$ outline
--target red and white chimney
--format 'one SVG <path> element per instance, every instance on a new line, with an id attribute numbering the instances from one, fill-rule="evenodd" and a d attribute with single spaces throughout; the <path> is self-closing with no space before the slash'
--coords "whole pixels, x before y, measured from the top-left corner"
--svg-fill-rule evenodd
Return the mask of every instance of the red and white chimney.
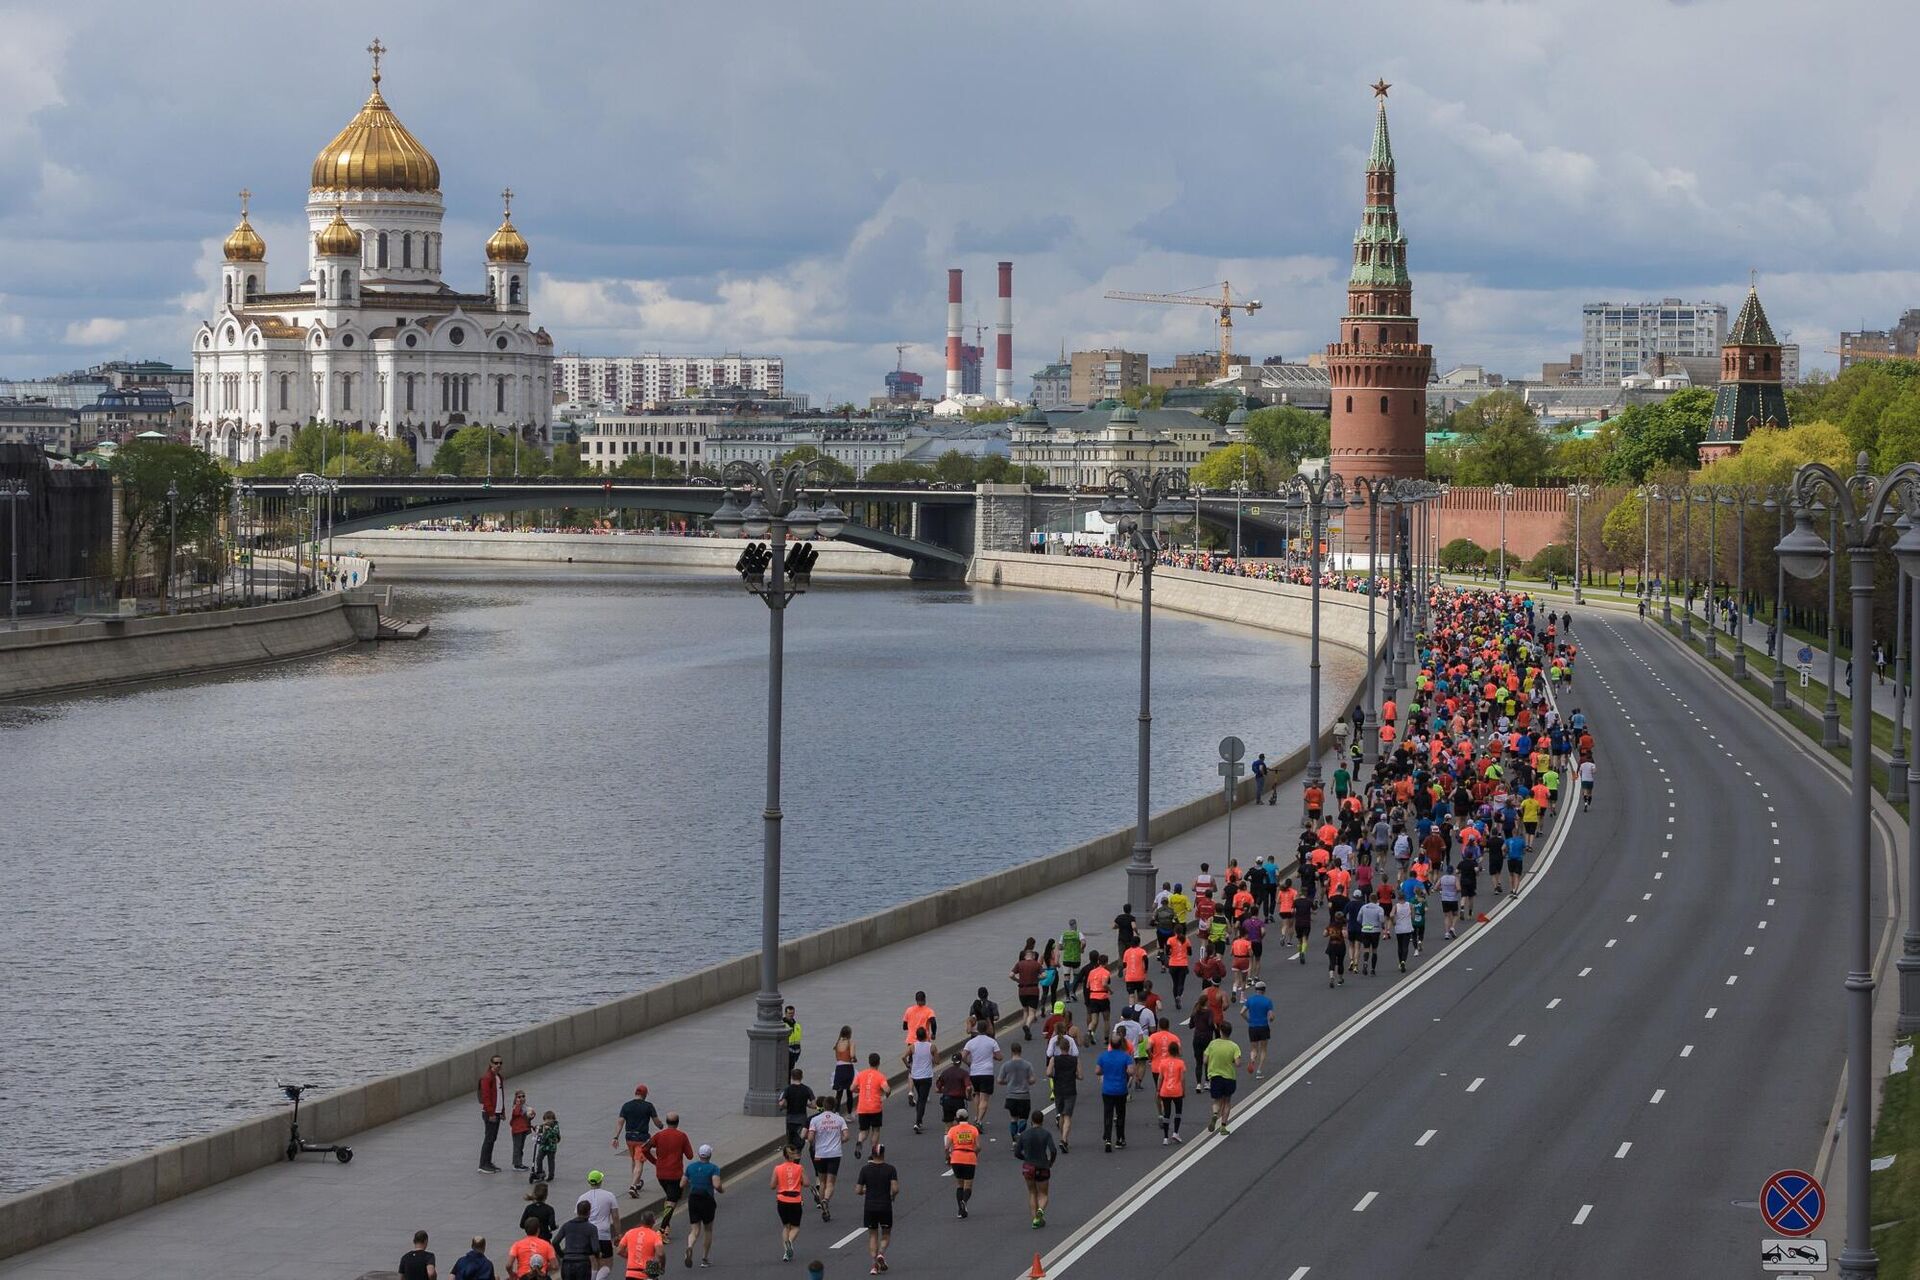
<path id="1" fill-rule="evenodd" d="M 945 398 L 956 401 L 962 393 L 962 270 L 957 268 L 948 270 L 947 360 Z"/>
<path id="2" fill-rule="evenodd" d="M 1012 349 L 1012 262 L 1002 260 L 998 265 L 998 311 L 996 327 L 996 358 L 994 388 L 995 399 L 1001 403 L 1011 402 L 1013 394 Z"/>

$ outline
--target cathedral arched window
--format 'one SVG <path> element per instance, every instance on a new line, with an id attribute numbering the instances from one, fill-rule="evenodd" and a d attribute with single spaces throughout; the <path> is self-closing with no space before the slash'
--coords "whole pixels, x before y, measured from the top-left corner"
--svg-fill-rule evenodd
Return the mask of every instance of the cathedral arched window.
<path id="1" fill-rule="evenodd" d="M 224 283 L 224 288 L 225 300 L 228 305 L 232 304 L 234 300 L 233 293 L 233 280 L 229 277 Z"/>
<path id="2" fill-rule="evenodd" d="M 410 233 L 402 233 L 402 268 L 412 268 L 412 238 Z"/>
<path id="3" fill-rule="evenodd" d="M 521 283 L 519 277 L 511 277 L 509 284 L 509 303 L 513 305 L 519 304 L 521 300 Z"/>
<path id="4" fill-rule="evenodd" d="M 258 276 L 249 274 L 246 281 L 246 300 L 250 302 L 254 299 L 258 292 Z"/>
<path id="5" fill-rule="evenodd" d="M 382 268 L 389 266 L 389 250 L 388 233 L 380 232 L 377 237 L 377 265 Z"/>
<path id="6" fill-rule="evenodd" d="M 279 377 L 278 400 L 278 408 L 283 411 L 289 409 L 291 375 L 281 373 Z"/>
<path id="7" fill-rule="evenodd" d="M 1384 395 L 1380 397 L 1380 411 L 1383 415 L 1389 413 L 1389 397 Z"/>
<path id="8" fill-rule="evenodd" d="M 317 294 L 318 298 L 324 300 L 327 296 L 326 278 L 323 272 L 318 276 L 317 285 Z"/>
<path id="9" fill-rule="evenodd" d="M 340 296 L 342 300 L 350 299 L 352 295 L 352 280 L 351 271 L 342 269 L 340 276 L 339 287 Z"/>
<path id="10" fill-rule="evenodd" d="M 496 379 L 496 413 L 504 413 L 506 406 L 506 379 L 503 377 Z"/>

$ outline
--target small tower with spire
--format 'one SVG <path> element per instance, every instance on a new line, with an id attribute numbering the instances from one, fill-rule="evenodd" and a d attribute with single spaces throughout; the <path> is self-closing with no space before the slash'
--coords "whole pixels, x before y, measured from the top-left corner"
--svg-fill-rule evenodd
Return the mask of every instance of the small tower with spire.
<path id="1" fill-rule="evenodd" d="M 1425 470 L 1426 389 L 1432 366 L 1431 346 L 1419 342 L 1417 319 L 1411 311 L 1411 286 L 1406 257 L 1407 242 L 1397 220 L 1395 174 L 1385 103 L 1390 85 L 1382 80 L 1372 86 L 1377 102 L 1375 126 L 1366 169 L 1366 199 L 1361 223 L 1354 237 L 1347 306 L 1338 337 L 1326 349 L 1331 388 L 1331 467 L 1342 476 L 1424 477 Z"/>
<path id="2" fill-rule="evenodd" d="M 1736 453 L 1755 429 L 1787 427 L 1789 420 L 1782 382 L 1781 349 L 1757 296 L 1757 285 L 1751 281 L 1749 292 L 1722 349 L 1721 371 L 1708 435 L 1698 448 L 1702 464 Z"/>
<path id="3" fill-rule="evenodd" d="M 514 193 L 510 187 L 500 192 L 504 207 L 502 225 L 489 237 L 484 246 L 489 295 L 498 310 L 524 312 L 528 310 L 527 269 L 529 246 L 511 220 L 511 201 Z"/>
<path id="4" fill-rule="evenodd" d="M 235 308 L 242 307 L 266 289 L 266 247 L 262 238 L 250 224 L 248 210 L 251 192 L 243 188 L 239 193 L 240 205 L 240 219 L 223 244 L 222 304 Z"/>

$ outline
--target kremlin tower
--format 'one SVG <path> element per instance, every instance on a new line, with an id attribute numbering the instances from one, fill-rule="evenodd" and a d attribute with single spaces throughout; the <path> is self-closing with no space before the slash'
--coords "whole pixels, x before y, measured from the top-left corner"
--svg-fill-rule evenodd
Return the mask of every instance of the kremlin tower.
<path id="1" fill-rule="evenodd" d="M 1406 265 L 1406 240 L 1399 227 L 1395 202 L 1395 173 L 1384 100 L 1390 86 L 1383 81 L 1372 86 L 1378 102 L 1374 134 L 1366 171 L 1366 202 L 1361 224 L 1355 235 L 1346 312 L 1338 339 L 1325 349 L 1331 384 L 1331 467 L 1348 479 L 1364 475 L 1421 478 L 1425 475 L 1426 391 L 1432 365 L 1431 348 L 1418 339 L 1418 323 L 1411 310 L 1411 286 Z"/>
<path id="2" fill-rule="evenodd" d="M 1722 365 L 1709 432 L 1697 450 L 1702 465 L 1736 453 L 1753 430 L 1788 426 L 1788 414 L 1782 382 L 1781 347 L 1759 302 L 1756 289 L 1752 286 L 1722 350 Z"/>

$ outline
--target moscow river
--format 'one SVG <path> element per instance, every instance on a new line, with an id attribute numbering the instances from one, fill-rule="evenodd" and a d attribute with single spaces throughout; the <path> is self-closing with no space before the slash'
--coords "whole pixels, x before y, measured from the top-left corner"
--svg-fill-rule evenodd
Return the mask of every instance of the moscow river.
<path id="1" fill-rule="evenodd" d="M 382 572 L 398 593 L 395 613 L 432 623 L 427 639 L 214 678 L 0 709 L 7 840 L 0 847 L 0 963 L 10 980 L 0 1008 L 0 1110 L 21 1136 L 0 1166 L 0 1193 L 13 1192 L 280 1106 L 277 1081 L 347 1086 L 736 955 L 756 945 L 765 721 L 766 610 L 730 577 L 571 566 L 433 565 Z M 824 576 L 787 613 L 784 932 L 794 937 L 1132 823 L 1138 626 L 1134 610 L 1081 596 Z M 1228 731 L 1276 757 L 1304 741 L 1306 642 L 1164 612 L 1155 621 L 1155 809 L 1217 787 L 1215 742 Z M 1360 673 L 1358 654 L 1326 648 L 1327 708 Z"/>

